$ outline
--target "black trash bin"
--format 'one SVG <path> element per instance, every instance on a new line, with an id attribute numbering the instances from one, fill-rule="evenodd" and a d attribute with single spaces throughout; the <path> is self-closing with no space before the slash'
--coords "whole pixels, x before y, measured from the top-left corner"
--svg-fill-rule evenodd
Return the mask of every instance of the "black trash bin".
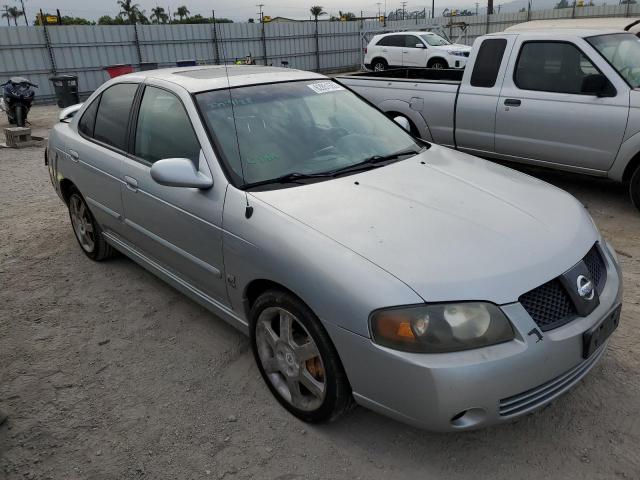
<path id="1" fill-rule="evenodd" d="M 158 63 L 156 62 L 144 62 L 140 63 L 140 71 L 145 71 L 154 70 L 158 68 Z"/>
<path id="2" fill-rule="evenodd" d="M 60 75 L 58 76 L 50 77 L 50 81 L 52 81 L 57 99 L 57 105 L 61 108 L 65 108 L 79 103 L 78 86 L 78 77 L 74 75 Z"/>

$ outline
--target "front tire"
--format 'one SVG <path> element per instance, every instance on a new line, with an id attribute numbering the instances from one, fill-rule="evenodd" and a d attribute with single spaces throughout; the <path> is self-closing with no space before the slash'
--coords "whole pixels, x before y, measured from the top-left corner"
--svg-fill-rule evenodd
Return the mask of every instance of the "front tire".
<path id="1" fill-rule="evenodd" d="M 439 69 L 447 69 L 448 65 L 446 61 L 442 59 L 433 59 L 435 60 L 431 60 L 427 66 L 428 68 Z"/>
<path id="2" fill-rule="evenodd" d="M 83 252 L 91 259 L 95 261 L 101 261 L 112 256 L 114 252 L 112 247 L 104 240 L 100 226 L 96 221 L 79 191 L 74 188 L 69 197 L 68 204 L 71 223 L 75 236 Z"/>
<path id="3" fill-rule="evenodd" d="M 629 191 L 632 202 L 636 209 L 640 210 L 640 165 L 638 165 L 635 170 L 630 180 L 629 187 Z"/>
<path id="4" fill-rule="evenodd" d="M 19 127 L 24 127 L 26 122 L 26 118 L 25 111 L 24 107 L 22 105 L 18 105 L 15 107 L 15 111 L 16 125 Z"/>
<path id="5" fill-rule="evenodd" d="M 251 345 L 258 368 L 269 389 L 283 407 L 303 421 L 314 423 L 331 421 L 337 418 L 350 408 L 353 403 L 350 386 L 338 355 L 328 335 L 313 312 L 301 301 L 290 293 L 278 290 L 270 290 L 259 296 L 251 308 Z"/>

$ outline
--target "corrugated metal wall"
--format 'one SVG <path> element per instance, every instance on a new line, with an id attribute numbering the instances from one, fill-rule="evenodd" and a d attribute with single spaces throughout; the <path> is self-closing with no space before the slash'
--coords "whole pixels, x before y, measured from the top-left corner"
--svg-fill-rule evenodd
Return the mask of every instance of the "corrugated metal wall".
<path id="1" fill-rule="evenodd" d="M 206 25 L 71 26 L 51 26 L 47 27 L 48 43 L 43 27 L 0 27 L 0 83 L 12 76 L 24 76 L 38 84 L 37 100 L 50 101 L 55 97 L 49 78 L 55 69 L 58 74 L 69 73 L 78 75 L 81 94 L 85 97 L 108 78 L 103 67 L 115 64 L 130 64 L 137 66 L 142 62 L 156 62 L 161 67 L 174 65 L 177 60 L 194 59 L 203 64 L 231 62 L 250 54 L 261 64 L 265 63 L 279 66 L 286 61 L 291 68 L 326 71 L 342 69 L 358 69 L 362 60 L 363 32 L 379 29 L 382 25 L 375 21 L 332 22 L 322 21 L 318 23 L 317 41 L 320 53 L 316 51 L 316 26 L 314 22 L 264 23 L 264 43 L 261 24 L 239 23 L 228 24 Z M 490 16 L 453 17 L 454 21 L 468 24 L 465 34 L 460 37 L 459 42 L 470 44 L 478 37 L 488 32 L 500 32 L 509 26 L 529 20 L 580 17 L 634 16 L 640 14 L 640 5 L 612 5 L 606 6 L 547 10 L 498 14 Z M 428 21 L 443 27 L 454 40 L 462 31 L 456 27 L 447 27 L 453 18 L 439 17 Z M 410 19 L 405 21 L 389 22 L 388 26 L 398 28 L 425 25 L 423 20 Z"/>

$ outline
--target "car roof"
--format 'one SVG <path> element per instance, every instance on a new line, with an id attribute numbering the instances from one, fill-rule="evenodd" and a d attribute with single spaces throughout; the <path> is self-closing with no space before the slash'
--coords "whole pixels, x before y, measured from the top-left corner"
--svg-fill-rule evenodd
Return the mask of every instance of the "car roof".
<path id="1" fill-rule="evenodd" d="M 317 73 L 293 69 L 264 66 L 242 65 L 202 65 L 204 66 L 169 68 L 137 72 L 117 77 L 119 81 L 133 80 L 142 81 L 149 79 L 158 79 L 174 83 L 193 93 L 230 87 L 238 87 L 259 84 L 302 80 L 309 79 L 326 79 L 327 77 Z"/>
<path id="2" fill-rule="evenodd" d="M 619 29 L 615 29 L 609 28 L 605 29 L 569 28 L 555 28 L 553 29 L 536 29 L 510 30 L 502 32 L 491 33 L 489 36 L 493 36 L 516 35 L 530 37 L 534 38 L 539 37 L 543 37 L 548 40 L 552 40 L 556 37 L 579 37 L 584 38 L 599 35 L 609 34 L 630 33 Z"/>
<path id="3" fill-rule="evenodd" d="M 429 31 L 400 31 L 398 32 L 393 32 L 376 35 L 378 37 L 395 35 L 399 35 L 410 34 L 415 35 L 428 34 L 430 35 L 441 36 L 436 33 Z"/>
<path id="4" fill-rule="evenodd" d="M 606 18 L 586 18 L 564 19 L 557 19 L 537 20 L 525 22 L 505 28 L 505 32 L 518 31 L 548 29 L 575 29 L 600 30 L 605 29 L 626 30 L 628 31 L 640 23 L 640 18 L 634 17 L 610 17 Z"/>

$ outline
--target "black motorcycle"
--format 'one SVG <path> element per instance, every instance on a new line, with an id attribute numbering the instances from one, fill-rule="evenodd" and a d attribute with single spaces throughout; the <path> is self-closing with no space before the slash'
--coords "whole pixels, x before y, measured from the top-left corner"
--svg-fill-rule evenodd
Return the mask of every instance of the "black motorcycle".
<path id="1" fill-rule="evenodd" d="M 13 77 L 0 86 L 3 87 L 3 97 L 5 105 L 5 109 L 8 117 L 9 123 L 20 127 L 24 127 L 27 121 L 27 116 L 31 106 L 35 93 L 33 88 L 39 88 L 34 84 L 22 77 Z"/>

